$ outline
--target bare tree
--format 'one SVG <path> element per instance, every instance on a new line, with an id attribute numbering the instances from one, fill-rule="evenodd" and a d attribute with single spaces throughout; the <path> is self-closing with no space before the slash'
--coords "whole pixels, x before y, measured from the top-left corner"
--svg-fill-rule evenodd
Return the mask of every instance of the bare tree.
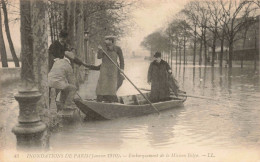
<path id="1" fill-rule="evenodd" d="M 245 1 L 239 2 L 231 0 L 225 1 L 221 0 L 220 2 L 224 13 L 225 19 L 228 21 L 223 21 L 224 25 L 223 26 L 226 40 L 228 41 L 229 51 L 229 61 L 228 63 L 230 68 L 232 67 L 233 53 L 234 48 L 234 44 L 237 40 L 241 39 L 241 37 L 237 37 L 238 33 L 247 25 L 245 24 L 251 23 L 252 20 L 249 18 L 250 14 L 254 9 L 253 9 L 249 7 L 253 4 L 248 2 L 250 1 Z M 244 12 L 240 12 L 243 10 L 244 8 Z"/>
<path id="2" fill-rule="evenodd" d="M 195 0 L 186 5 L 184 10 L 182 11 L 188 18 L 186 19 L 190 20 L 190 23 L 194 32 L 194 38 L 196 35 L 196 43 L 198 38 L 200 42 L 199 65 L 203 64 L 202 63 L 202 48 L 204 44 L 204 49 L 205 67 L 207 63 L 207 42 L 208 44 L 207 37 L 207 25 L 209 18 L 210 15 L 209 15 L 205 1 L 197 1 Z M 196 47 L 195 44 L 194 42 L 194 47 Z"/>
<path id="3" fill-rule="evenodd" d="M 2 21 L 1 8 L 0 10 L 0 51 L 1 57 L 2 67 L 8 67 L 7 56 L 6 51 L 5 44 L 3 36 L 2 27 Z"/>
<path id="4" fill-rule="evenodd" d="M 176 53 L 175 51 L 176 55 L 176 66 L 178 62 L 178 55 L 179 57 L 179 62 L 181 65 L 181 52 L 182 46 L 184 42 L 183 35 L 184 37 L 183 32 L 183 26 L 181 24 L 182 21 L 176 18 L 174 18 L 171 23 L 170 22 L 166 30 L 166 33 L 170 33 L 171 35 L 169 36 L 172 42 L 171 42 L 175 47 Z"/>
<path id="5" fill-rule="evenodd" d="M 194 4 L 198 2 L 195 1 L 192 1 L 190 2 L 184 6 L 184 8 L 181 12 L 187 17 L 187 21 L 190 25 L 190 26 L 193 31 L 193 64 L 195 67 L 196 57 L 196 52 L 198 36 L 198 27 L 199 21 L 197 9 L 196 9 Z"/>
<path id="6" fill-rule="evenodd" d="M 7 38 L 9 45 L 10 50 L 12 55 L 13 60 L 15 64 L 15 67 L 19 67 L 19 60 L 16 54 L 13 43 L 11 37 L 9 26 L 8 14 L 7 13 L 6 2 L 3 0 L 1 0 L 2 4 L 2 7 L 4 15 L 4 21 L 6 33 Z"/>
<path id="7" fill-rule="evenodd" d="M 223 14 L 222 16 L 223 11 L 221 7 L 220 3 L 217 3 L 220 1 L 207 1 L 208 10 L 210 14 L 210 18 L 208 22 L 208 28 L 212 33 L 212 60 L 211 65 L 214 66 L 215 61 L 216 49 L 216 45 L 217 39 L 221 38 L 220 35 L 219 31 L 221 31 L 221 27 L 220 23 L 223 18 Z"/>

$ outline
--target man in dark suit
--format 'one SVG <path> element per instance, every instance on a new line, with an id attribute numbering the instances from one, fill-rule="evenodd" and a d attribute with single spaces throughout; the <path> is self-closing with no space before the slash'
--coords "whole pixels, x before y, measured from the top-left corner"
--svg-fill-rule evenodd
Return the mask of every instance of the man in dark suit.
<path id="1" fill-rule="evenodd" d="M 68 47 L 67 41 L 68 35 L 68 34 L 65 30 L 61 30 L 60 34 L 59 35 L 59 39 L 55 41 L 50 45 L 49 50 L 49 72 L 52 67 L 54 63 L 54 59 L 57 58 L 63 59 L 65 54 L 65 51 L 70 51 Z"/>
<path id="2" fill-rule="evenodd" d="M 158 102 L 162 101 L 169 100 L 170 96 L 170 87 L 168 79 L 172 72 L 171 73 L 171 69 L 168 63 L 165 61 L 161 59 L 161 54 L 160 52 L 156 52 L 154 56 L 154 60 L 150 65 L 148 72 L 148 83 L 151 84 L 151 91 L 150 100 L 153 102 Z"/>

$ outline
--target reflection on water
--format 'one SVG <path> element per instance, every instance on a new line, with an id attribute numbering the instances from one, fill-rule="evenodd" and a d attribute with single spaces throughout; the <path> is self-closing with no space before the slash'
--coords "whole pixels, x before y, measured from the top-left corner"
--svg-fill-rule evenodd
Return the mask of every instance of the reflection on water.
<path id="1" fill-rule="evenodd" d="M 259 107 L 260 101 L 259 74 L 252 69 L 248 68 L 233 68 L 230 70 L 226 68 L 208 67 L 185 67 L 181 66 L 175 66 L 174 75 L 180 83 L 180 87 L 187 92 L 187 94 L 211 97 L 218 101 L 193 98 L 188 98 L 183 108 L 176 109 L 162 112 L 160 116 L 153 114 L 146 116 L 131 118 L 125 118 L 108 121 L 81 122 L 70 125 L 66 125 L 59 131 L 54 133 L 51 138 L 51 145 L 52 149 L 69 149 L 65 146 L 70 146 L 70 149 L 123 149 L 139 147 L 142 149 L 151 148 L 170 148 L 177 144 L 184 145 L 207 146 L 224 148 L 245 147 L 243 146 L 260 147 L 260 111 Z M 139 87 L 149 88 L 146 82 L 147 72 L 149 63 L 142 60 L 127 60 L 125 72 L 132 81 Z M 126 80 L 118 93 L 120 95 L 138 93 Z"/>
<path id="2" fill-rule="evenodd" d="M 72 150 L 76 148 L 87 149 L 119 149 L 141 147 L 168 147 L 173 144 L 177 142 L 172 140 L 174 137 L 174 127 L 177 123 L 178 115 L 185 110 L 182 108 L 176 108 L 178 109 L 165 111 L 161 115 L 153 114 L 142 117 L 132 118 L 125 118 L 108 121 L 100 121 L 79 123 L 75 123 L 69 126 L 65 126 L 59 130 L 59 132 L 53 134 L 51 138 L 51 145 L 53 149 L 63 150 L 68 150 L 67 145 L 69 145 Z"/>

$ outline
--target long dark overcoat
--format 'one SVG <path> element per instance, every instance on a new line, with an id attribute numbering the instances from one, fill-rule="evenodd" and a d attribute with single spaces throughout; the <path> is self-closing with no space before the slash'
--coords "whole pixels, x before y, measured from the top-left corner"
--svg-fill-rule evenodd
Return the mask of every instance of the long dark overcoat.
<path id="1" fill-rule="evenodd" d="M 169 75 L 168 71 L 170 70 L 170 66 L 169 65 L 166 61 L 162 60 L 161 59 L 160 63 L 153 61 L 150 65 L 148 72 L 148 82 L 151 82 L 151 89 L 150 100 L 153 102 L 163 101 L 168 99 L 170 95 L 169 84 L 168 79 Z"/>

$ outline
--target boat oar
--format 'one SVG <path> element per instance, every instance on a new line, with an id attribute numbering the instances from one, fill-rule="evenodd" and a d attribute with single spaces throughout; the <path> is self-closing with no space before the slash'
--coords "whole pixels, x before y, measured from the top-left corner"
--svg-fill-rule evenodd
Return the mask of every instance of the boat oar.
<path id="1" fill-rule="evenodd" d="M 99 47 L 99 50 L 100 48 L 103 52 L 109 59 L 118 69 L 124 76 L 135 88 L 146 100 L 157 113 L 160 114 L 160 112 L 158 110 L 151 102 L 137 87 L 135 85 L 126 75 L 114 61 L 114 60 L 111 59 L 111 58 L 102 47 Z"/>
<path id="2" fill-rule="evenodd" d="M 216 99 L 208 97 L 202 96 L 197 96 L 186 94 L 180 94 L 182 93 L 178 94 L 178 96 L 190 97 L 204 99 L 212 100 L 217 101 Z M 152 91 L 150 89 L 140 88 L 141 90 L 148 91 Z"/>

